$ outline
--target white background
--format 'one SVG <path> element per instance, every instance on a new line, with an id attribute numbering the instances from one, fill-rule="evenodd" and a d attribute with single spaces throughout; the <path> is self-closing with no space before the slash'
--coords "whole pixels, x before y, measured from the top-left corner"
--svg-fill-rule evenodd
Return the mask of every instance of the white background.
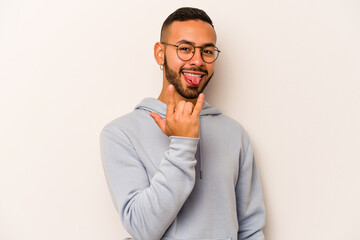
<path id="1" fill-rule="evenodd" d="M 64 0 L 60 1 L 31 0 L 0 0 L 0 180 L 0 239 L 5 240 L 121 239 L 127 235 L 123 229 L 107 188 L 99 153 L 99 133 L 107 122 L 130 111 L 143 97 L 157 97 L 162 83 L 161 72 L 153 57 L 153 44 L 159 40 L 161 24 L 170 13 L 182 5 L 203 8 L 213 19 L 218 36 L 218 46 L 222 51 L 217 63 L 214 77 L 205 94 L 208 102 L 219 107 L 222 111 L 242 123 L 251 136 L 262 179 L 268 216 L 265 232 L 268 240 L 360 240 L 360 212 L 360 62 L 360 2 L 356 0 L 313 0 L 179 1 Z"/>

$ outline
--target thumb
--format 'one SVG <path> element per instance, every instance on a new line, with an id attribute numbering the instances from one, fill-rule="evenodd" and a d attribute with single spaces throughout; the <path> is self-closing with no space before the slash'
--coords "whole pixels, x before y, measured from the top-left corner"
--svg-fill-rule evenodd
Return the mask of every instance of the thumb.
<path id="1" fill-rule="evenodd" d="M 152 112 L 151 111 L 150 115 L 154 120 L 164 134 L 166 134 L 165 131 L 165 127 L 166 123 L 164 119 L 162 119 L 160 115 L 158 113 Z"/>

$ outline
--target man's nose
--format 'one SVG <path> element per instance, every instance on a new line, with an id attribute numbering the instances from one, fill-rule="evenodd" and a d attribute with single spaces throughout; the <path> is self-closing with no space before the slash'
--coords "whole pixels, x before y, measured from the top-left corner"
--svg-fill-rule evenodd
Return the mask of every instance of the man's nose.
<path id="1" fill-rule="evenodd" d="M 202 58 L 202 48 L 198 48 L 198 47 L 194 49 L 195 53 L 194 51 L 194 55 L 190 60 L 190 64 L 193 65 L 199 66 L 203 66 L 205 63 Z"/>

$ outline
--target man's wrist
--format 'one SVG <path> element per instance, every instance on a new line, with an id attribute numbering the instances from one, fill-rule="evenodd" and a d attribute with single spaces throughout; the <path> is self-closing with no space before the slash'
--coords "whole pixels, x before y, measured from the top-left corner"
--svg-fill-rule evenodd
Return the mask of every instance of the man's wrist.
<path id="1" fill-rule="evenodd" d="M 181 158 L 185 160 L 194 160 L 195 154 L 197 150 L 198 143 L 200 138 L 181 137 L 179 136 L 171 136 L 169 137 L 170 141 L 169 154 L 174 157 L 177 158 Z"/>

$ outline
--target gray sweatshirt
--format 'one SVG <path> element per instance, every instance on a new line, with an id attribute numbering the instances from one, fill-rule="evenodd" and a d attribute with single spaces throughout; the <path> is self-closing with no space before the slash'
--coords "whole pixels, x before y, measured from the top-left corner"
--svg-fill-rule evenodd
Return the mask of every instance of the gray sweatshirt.
<path id="1" fill-rule="evenodd" d="M 115 206 L 120 214 L 123 225 L 135 240 L 141 240 L 215 240 L 232 239 L 263 240 L 264 236 L 262 230 L 265 223 L 265 211 L 260 181 L 252 151 L 249 136 L 240 124 L 223 114 L 216 108 L 205 102 L 200 115 L 200 138 L 166 137 L 148 113 L 156 112 L 165 119 L 166 113 L 166 105 L 157 99 L 151 98 L 146 98 L 130 113 L 114 120 L 105 126 L 100 137 L 102 159 L 106 177 Z"/>

